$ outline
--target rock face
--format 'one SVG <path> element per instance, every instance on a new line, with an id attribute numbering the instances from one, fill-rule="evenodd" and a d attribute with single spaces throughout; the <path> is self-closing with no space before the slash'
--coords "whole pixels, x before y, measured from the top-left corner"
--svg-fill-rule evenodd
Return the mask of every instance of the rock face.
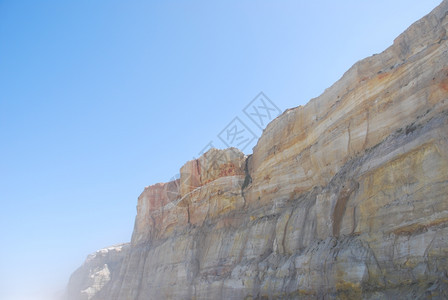
<path id="1" fill-rule="evenodd" d="M 131 244 L 123 250 L 89 260 L 72 276 L 68 290 L 69 299 L 227 299 L 298 298 L 303 299 L 362 298 L 366 299 L 448 297 L 448 47 L 446 31 L 448 27 L 448 0 L 446 0 L 430 14 L 414 24 L 394 41 L 393 45 L 382 53 L 358 62 L 335 84 L 305 106 L 288 110 L 268 125 L 251 155 L 247 156 L 235 149 L 211 150 L 198 159 L 185 163 L 179 180 L 147 187 L 138 199 L 137 215 Z"/>
<path id="2" fill-rule="evenodd" d="M 119 272 L 124 258 L 129 248 L 129 244 L 122 244 L 99 250 L 93 254 L 89 255 L 83 265 L 73 273 L 70 279 L 66 293 L 66 298 L 71 298 L 83 300 L 98 299 L 102 299 L 104 290 L 103 288 L 112 280 L 117 280 L 116 276 Z"/>

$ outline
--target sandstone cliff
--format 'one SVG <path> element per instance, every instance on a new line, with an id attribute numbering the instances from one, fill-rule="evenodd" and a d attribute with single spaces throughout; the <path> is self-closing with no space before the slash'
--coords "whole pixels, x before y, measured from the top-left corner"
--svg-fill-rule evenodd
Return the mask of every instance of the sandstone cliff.
<path id="1" fill-rule="evenodd" d="M 448 0 L 446 0 L 430 14 L 414 24 L 394 41 L 393 45 L 382 53 L 358 62 L 335 84 L 305 106 L 288 110 L 268 125 L 249 157 L 235 149 L 220 150 L 212 149 L 197 160 L 188 162 L 181 168 L 180 180 L 147 187 L 139 197 L 134 231 L 130 245 L 117 251 L 110 249 L 92 257 L 72 276 L 69 285 L 69 299 L 178 299 L 327 298 L 448 298 L 448 44 L 447 40 Z"/>

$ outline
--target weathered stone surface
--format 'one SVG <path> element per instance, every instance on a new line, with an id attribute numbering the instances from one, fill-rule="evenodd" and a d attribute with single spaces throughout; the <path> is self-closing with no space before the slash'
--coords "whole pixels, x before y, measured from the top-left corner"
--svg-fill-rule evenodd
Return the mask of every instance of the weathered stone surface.
<path id="1" fill-rule="evenodd" d="M 136 244 L 162 237 L 164 234 L 168 234 L 173 228 L 176 225 L 185 225 L 187 222 L 187 211 L 181 206 L 175 205 L 180 197 L 179 186 L 179 180 L 178 180 L 166 183 L 159 183 L 145 188 L 141 195 L 138 197 L 137 213 L 133 235 L 131 240 L 132 244 Z"/>
<path id="2" fill-rule="evenodd" d="M 244 175 L 245 157 L 241 151 L 235 148 L 231 148 L 223 150 L 220 150 L 212 148 L 201 156 L 200 158 L 187 162 L 180 170 L 181 175 L 180 182 L 180 193 L 184 196 L 197 188 L 205 185 L 221 177 L 231 176 Z"/>
<path id="3" fill-rule="evenodd" d="M 89 255 L 83 265 L 72 274 L 68 286 L 66 294 L 66 299 L 78 300 L 79 299 L 88 300 L 96 298 L 102 298 L 102 292 L 106 291 L 105 287 L 109 284 L 111 280 L 116 280 L 123 261 L 129 248 L 129 244 L 121 244 L 99 250 L 93 254 Z"/>
<path id="4" fill-rule="evenodd" d="M 118 268 L 105 270 L 102 262 L 82 272 L 77 270 L 78 283 L 71 281 L 69 289 L 75 296 L 88 289 L 91 299 L 231 299 L 276 298 L 324 299 L 448 298 L 448 44 L 446 32 L 448 21 L 448 4 L 446 0 L 430 14 L 414 24 L 395 40 L 394 44 L 382 53 L 358 62 L 335 84 L 305 106 L 288 110 L 268 125 L 250 157 L 246 157 L 235 149 L 211 150 L 198 159 L 185 163 L 179 180 L 146 188 L 138 200 L 137 215 L 131 244 Z M 95 280 L 82 281 L 93 273 Z"/>
<path id="5" fill-rule="evenodd" d="M 206 218 L 211 219 L 229 211 L 242 208 L 244 203 L 241 193 L 241 186 L 244 179 L 245 155 L 237 149 L 230 148 L 225 150 L 211 149 L 198 159 L 187 162 L 180 170 L 180 179 L 166 183 L 160 183 L 147 187 L 138 198 L 137 215 L 132 240 L 133 245 L 167 237 L 172 234 L 174 229 L 182 229 L 187 225 L 201 225 Z"/>

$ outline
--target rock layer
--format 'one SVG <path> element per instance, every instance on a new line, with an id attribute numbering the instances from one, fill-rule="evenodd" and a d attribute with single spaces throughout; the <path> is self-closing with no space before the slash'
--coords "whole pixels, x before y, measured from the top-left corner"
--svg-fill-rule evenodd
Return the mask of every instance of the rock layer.
<path id="1" fill-rule="evenodd" d="M 235 149 L 213 150 L 182 166 L 180 180 L 147 187 L 139 198 L 135 226 L 130 247 L 120 253 L 116 267 L 104 269 L 104 263 L 87 263 L 72 278 L 69 288 L 70 299 L 84 299 L 86 289 L 90 289 L 89 299 L 183 299 L 320 298 L 405 298 L 448 297 L 448 47 L 446 31 L 448 22 L 448 1 L 444 1 L 433 12 L 414 24 L 394 41 L 393 45 L 382 53 L 358 62 L 335 84 L 305 106 L 288 110 L 268 125 L 250 157 Z M 98 273 L 89 287 L 74 278 Z"/>

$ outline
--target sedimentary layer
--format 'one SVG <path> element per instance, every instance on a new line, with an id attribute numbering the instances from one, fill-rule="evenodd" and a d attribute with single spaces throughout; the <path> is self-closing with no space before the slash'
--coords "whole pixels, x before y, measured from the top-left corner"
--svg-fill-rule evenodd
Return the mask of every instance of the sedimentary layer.
<path id="1" fill-rule="evenodd" d="M 198 159 L 187 162 L 181 169 L 180 180 L 148 186 L 138 198 L 137 215 L 131 243 L 125 249 L 108 256 L 90 258 L 73 276 L 69 284 L 69 299 L 172 299 L 329 298 L 403 298 L 448 297 L 448 47 L 446 30 L 448 26 L 448 4 L 446 0 L 427 16 L 415 23 L 395 40 L 392 46 L 383 52 L 358 62 L 336 83 L 306 105 L 287 110 L 267 126 L 250 156 L 246 156 L 237 149 L 211 150 Z"/>

